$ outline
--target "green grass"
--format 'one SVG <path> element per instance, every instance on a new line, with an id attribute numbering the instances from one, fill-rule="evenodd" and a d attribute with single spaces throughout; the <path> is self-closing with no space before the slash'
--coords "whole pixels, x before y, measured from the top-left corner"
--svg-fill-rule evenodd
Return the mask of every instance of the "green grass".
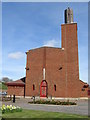
<path id="1" fill-rule="evenodd" d="M 69 118 L 67 119 L 72 118 L 74 119 L 72 120 L 77 120 L 74 118 L 83 118 L 84 120 L 88 118 L 87 116 L 84 116 L 72 114 L 68 114 L 55 112 L 48 112 L 42 111 L 28 110 L 22 110 L 22 112 L 8 113 L 3 114 L 3 118 L 48 118 L 45 120 L 49 120 L 50 118 L 54 118 L 52 120 L 55 118 L 59 119 L 60 118 L 64 119 L 65 118 Z M 90 120 L 89 118 L 88 120 Z"/>
<path id="2" fill-rule="evenodd" d="M 3 83 L 0 84 L 0 89 L 5 90 L 7 90 L 7 86 Z"/>

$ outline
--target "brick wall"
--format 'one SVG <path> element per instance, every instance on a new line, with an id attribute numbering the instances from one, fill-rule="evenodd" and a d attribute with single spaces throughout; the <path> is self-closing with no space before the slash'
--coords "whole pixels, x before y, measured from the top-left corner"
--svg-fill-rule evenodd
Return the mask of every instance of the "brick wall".
<path id="1" fill-rule="evenodd" d="M 43 68 L 47 69 L 46 70 L 46 80 L 48 85 L 48 89 L 47 93 L 48 96 L 61 97 L 83 97 L 87 96 L 87 89 L 84 90 L 86 91 L 82 91 L 82 86 L 83 88 L 84 83 L 80 82 L 79 77 L 79 72 L 78 53 L 78 49 L 77 30 L 77 24 L 75 23 L 71 24 L 65 24 L 61 25 L 62 39 L 62 47 L 64 50 L 60 49 L 62 48 L 46 47 L 43 47 L 31 50 L 30 49 L 28 53 L 27 51 L 27 59 L 26 68 L 29 68 L 29 70 L 26 70 L 26 76 L 25 91 L 25 95 L 28 96 L 40 96 L 40 85 L 43 79 Z M 56 85 L 56 92 L 54 89 L 54 85 Z M 33 85 L 35 85 L 35 90 L 33 90 Z"/>
<path id="2" fill-rule="evenodd" d="M 62 35 L 62 48 L 64 48 L 65 55 L 65 59 L 66 73 L 65 72 L 66 76 L 66 85 L 67 83 L 66 88 L 66 92 L 67 90 L 66 96 L 71 97 L 69 96 L 77 97 L 79 96 L 79 92 L 78 94 L 79 88 L 79 81 L 78 83 L 79 79 L 79 72 L 78 57 L 78 47 L 77 32 L 77 23 L 74 23 L 70 24 L 65 24 L 61 25 Z"/>
<path id="3" fill-rule="evenodd" d="M 24 96 L 24 87 L 18 86 L 8 86 L 8 90 L 7 91 L 8 95 L 14 95 L 15 94 L 17 96 Z"/>
<path id="4" fill-rule="evenodd" d="M 83 87 L 85 84 L 83 81 L 79 80 L 79 91 L 78 91 L 80 95 L 80 97 L 90 97 L 88 95 L 88 91 L 89 87 L 85 88 Z"/>

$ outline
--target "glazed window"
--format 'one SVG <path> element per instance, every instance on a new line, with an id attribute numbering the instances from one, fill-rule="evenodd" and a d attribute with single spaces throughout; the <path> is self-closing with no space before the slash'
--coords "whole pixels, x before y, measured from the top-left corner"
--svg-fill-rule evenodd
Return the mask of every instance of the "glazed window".
<path id="1" fill-rule="evenodd" d="M 33 90 L 35 90 L 35 85 L 33 83 Z"/>
<path id="2" fill-rule="evenodd" d="M 54 85 L 54 91 L 56 91 L 56 85 Z"/>

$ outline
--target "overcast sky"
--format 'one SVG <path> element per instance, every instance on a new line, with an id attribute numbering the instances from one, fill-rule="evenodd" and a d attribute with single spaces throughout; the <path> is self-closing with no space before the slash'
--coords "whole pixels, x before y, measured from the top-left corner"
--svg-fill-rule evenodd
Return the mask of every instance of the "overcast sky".
<path id="1" fill-rule="evenodd" d="M 26 56 L 25 52 L 30 49 L 40 47 L 44 45 L 56 47 L 61 47 L 60 42 L 61 44 L 61 26 L 64 22 L 64 11 L 68 6 L 73 9 L 74 15 L 74 22 L 77 22 L 78 28 L 78 32 L 79 60 L 79 67 L 80 79 L 86 82 L 88 82 L 88 3 L 39 3 L 27 3 L 23 2 L 25 3 L 3 3 L 2 6 L 2 48 L 3 52 L 2 56 L 3 60 L 3 69 L 2 73 L 3 77 L 8 77 L 14 80 L 18 79 L 24 76 L 25 76 Z"/>

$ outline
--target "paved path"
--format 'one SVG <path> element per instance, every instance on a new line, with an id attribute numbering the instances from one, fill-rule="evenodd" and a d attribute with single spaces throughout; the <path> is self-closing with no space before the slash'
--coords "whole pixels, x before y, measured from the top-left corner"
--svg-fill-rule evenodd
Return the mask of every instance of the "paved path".
<path id="1" fill-rule="evenodd" d="M 3 104 L 7 105 L 8 103 L 8 105 L 12 104 L 13 105 L 22 107 L 23 109 L 36 110 L 48 111 L 57 112 L 69 113 L 83 115 L 88 115 L 88 101 L 79 101 L 78 100 L 77 105 L 68 106 L 64 105 L 47 105 L 43 104 L 45 105 L 35 104 L 30 104 L 28 103 L 29 99 L 19 99 L 21 100 L 17 100 L 16 103 L 10 102 L 11 101 L 7 102 L 3 102 Z"/>

